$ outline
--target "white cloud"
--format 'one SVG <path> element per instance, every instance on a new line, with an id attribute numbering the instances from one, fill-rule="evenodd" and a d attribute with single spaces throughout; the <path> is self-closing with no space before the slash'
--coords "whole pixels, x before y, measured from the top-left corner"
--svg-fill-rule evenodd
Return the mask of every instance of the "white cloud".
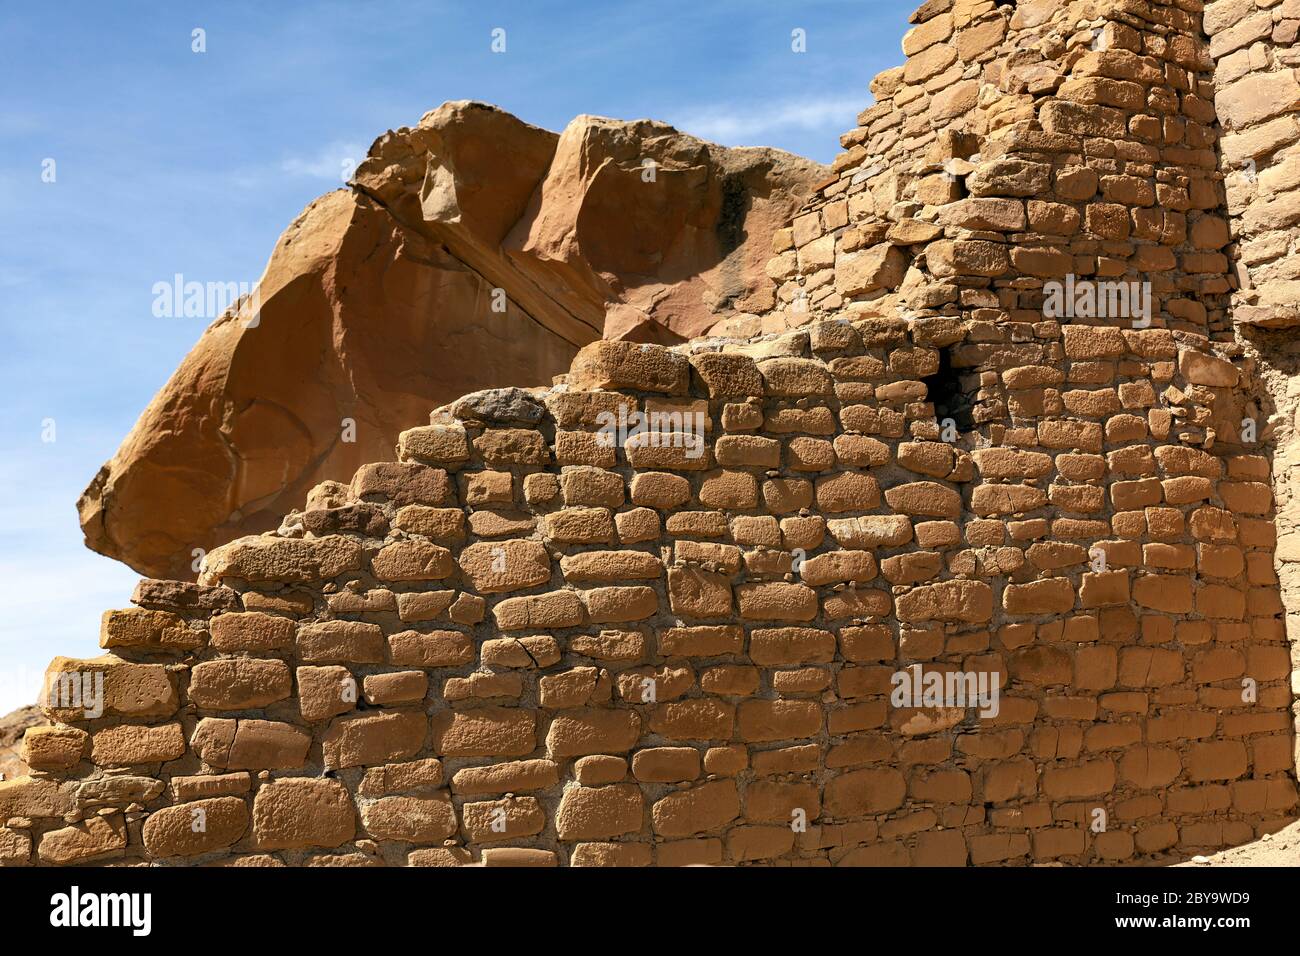
<path id="1" fill-rule="evenodd" d="M 823 96 L 787 100 L 774 103 L 720 104 L 688 110 L 670 115 L 669 122 L 684 132 L 725 145 L 763 145 L 761 140 L 778 131 L 830 129 L 837 132 L 851 128 L 870 97 Z"/>

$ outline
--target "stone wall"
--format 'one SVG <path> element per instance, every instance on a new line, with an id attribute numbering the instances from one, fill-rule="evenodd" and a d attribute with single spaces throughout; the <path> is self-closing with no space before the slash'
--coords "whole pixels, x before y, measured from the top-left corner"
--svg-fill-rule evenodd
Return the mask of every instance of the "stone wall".
<path id="1" fill-rule="evenodd" d="M 1300 64 L 1300 5 L 1293 1 L 1220 0 L 1206 5 L 1204 23 L 1215 59 L 1216 106 L 1222 127 L 1221 160 L 1233 230 L 1236 288 L 1232 310 L 1237 336 L 1256 365 L 1274 456 L 1278 569 L 1293 648 L 1293 671 L 1300 671 L 1300 487 L 1294 478 L 1300 461 L 1297 420 L 1300 409 L 1300 287 L 1294 252 L 1300 216 L 1300 89 L 1296 69 Z"/>
<path id="2" fill-rule="evenodd" d="M 1155 324 L 1231 340 L 1227 311 L 1229 231 L 1217 158 L 1212 65 L 1196 0 L 1024 0 L 1018 4 L 979 0 L 930 0 L 912 16 L 916 26 L 904 37 L 907 64 L 879 75 L 871 86 L 878 102 L 859 116 L 859 126 L 841 137 L 846 149 L 834 164 L 837 174 L 778 237 L 770 274 L 783 283 L 777 293 L 786 306 L 764 322 L 769 331 L 829 316 L 958 315 L 985 322 L 1030 324 L 1043 317 L 1043 283 L 1070 275 L 1086 280 L 1131 280 L 1151 283 Z"/>
<path id="3" fill-rule="evenodd" d="M 0 783 L 0 812 L 9 862 L 161 861 L 170 863 L 915 864 L 1148 860 L 1212 850 L 1282 825 L 1295 803 L 1289 725 L 1289 664 L 1273 576 L 1267 459 L 1223 444 L 1207 452 L 1179 440 L 1153 389 L 1228 398 L 1238 393 L 1239 369 L 1170 330 L 1039 324 L 1032 343 L 995 340 L 1017 363 L 983 383 L 985 398 L 1061 396 L 1051 414 L 1019 416 L 993 440 L 944 432 L 924 394 L 944 355 L 986 349 L 993 334 L 950 319 L 831 321 L 750 344 L 702 342 L 676 348 L 601 342 L 582 349 L 566 382 L 549 390 L 476 392 L 402 435 L 399 461 L 362 467 L 349 486 L 326 484 L 273 535 L 241 539 L 208 554 L 200 584 L 143 581 L 134 608 L 105 614 L 100 659 L 52 664 L 55 725 L 27 733 L 31 777 Z M 912 668 L 991 677 L 1001 690 L 994 710 L 893 700 L 894 675 Z M 668 413 L 677 431 L 620 446 L 605 439 L 632 411 Z M 103 713 L 90 719 L 71 690 L 92 688 L 103 674 Z"/>
<path id="4" fill-rule="evenodd" d="M 773 243 L 779 307 L 735 318 L 685 346 L 594 342 L 551 389 L 474 392 L 401 435 L 397 461 L 364 466 L 348 484 L 325 482 L 271 535 L 242 539 L 208 554 L 200 584 L 142 581 L 133 608 L 105 615 L 99 660 L 54 662 L 48 726 L 27 733 L 29 776 L 0 784 L 0 859 L 13 863 L 117 862 L 396 865 L 971 864 L 1162 862 L 1250 840 L 1295 818 L 1290 650 L 1285 625 L 1291 539 L 1278 548 L 1273 474 L 1284 509 L 1294 500 L 1278 450 L 1294 408 L 1287 349 L 1233 324 L 1245 214 L 1225 190 L 1213 103 L 1230 51 L 1197 0 L 929 0 L 904 41 L 907 64 L 883 74 L 829 181 Z M 653 441 L 623 440 L 638 416 L 659 415 L 671 426 Z M 929 673 L 949 682 L 936 699 L 898 696 Z M 1074 291 L 1145 290 L 1099 310 Z M 975 702 L 955 690 L 998 689 Z"/>
<path id="5" fill-rule="evenodd" d="M 1215 63 L 1216 110 L 1223 129 L 1221 148 L 1229 211 L 1232 217 L 1235 257 L 1240 288 L 1234 299 L 1233 318 L 1242 326 L 1265 329 L 1300 327 L 1300 284 L 1291 256 L 1300 219 L 1300 127 L 1295 116 L 1300 109 L 1300 84 L 1296 77 L 1300 48 L 1295 45 L 1300 24 L 1300 4 L 1293 0 L 1219 0 L 1206 5 L 1204 24 Z"/>

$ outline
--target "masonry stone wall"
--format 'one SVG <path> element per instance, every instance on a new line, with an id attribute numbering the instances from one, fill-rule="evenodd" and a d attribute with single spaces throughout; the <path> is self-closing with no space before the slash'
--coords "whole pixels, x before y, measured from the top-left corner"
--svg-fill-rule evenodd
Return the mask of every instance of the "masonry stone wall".
<path id="1" fill-rule="evenodd" d="M 105 614 L 98 660 L 55 659 L 45 706 L 52 725 L 27 732 L 28 777 L 0 783 L 0 862 L 45 865 L 87 862 L 244 865 L 925 865 L 1164 862 L 1248 841 L 1296 818 L 1288 606 L 1295 565 L 1274 499 L 1288 510 L 1294 350 L 1233 313 L 1284 261 L 1251 270 L 1248 229 L 1215 115 L 1238 44 L 1222 0 L 1203 16 L 1200 0 L 928 0 L 903 42 L 907 63 L 880 76 L 829 182 L 773 241 L 779 308 L 727 321 L 716 336 L 676 347 L 594 342 L 553 387 L 470 394 L 403 434 L 395 459 L 317 487 L 275 534 L 242 539 L 208 554 L 199 583 L 142 581 L 131 608 Z M 1147 288 L 1151 309 L 1134 309 L 1058 308 L 1062 291 L 1106 286 Z M 939 698 L 898 696 L 928 674 L 946 678 Z M 667 433 L 627 440 L 641 415 L 669 422 Z M 1268 12 L 1270 43 L 1285 43 L 1287 18 Z M 975 702 L 954 689 L 998 689 Z"/>
<path id="2" fill-rule="evenodd" d="M 1300 328 L 1300 282 L 1291 256 L 1300 219 L 1300 126 L 1300 87 L 1295 70 L 1300 64 L 1300 46 L 1296 45 L 1300 22 L 1300 4 L 1293 0 L 1219 0 L 1206 5 L 1204 23 L 1215 65 L 1216 108 L 1223 131 L 1221 146 L 1228 209 L 1232 217 L 1239 288 L 1234 298 L 1233 320 L 1252 329 Z"/>
<path id="3" fill-rule="evenodd" d="M 841 139 L 846 148 L 834 164 L 837 174 L 777 238 L 777 256 L 770 268 L 786 308 L 764 324 L 768 331 L 832 314 L 871 316 L 949 314 L 982 321 L 1031 323 L 1043 316 L 1043 284 L 1070 275 L 1087 280 L 1138 280 L 1151 282 L 1158 324 L 1207 336 L 1232 338 L 1227 314 L 1229 229 L 1217 156 L 1212 62 L 1202 29 L 1199 0 L 1025 0 L 1017 5 L 983 0 L 931 0 L 912 16 L 916 25 L 904 39 L 908 63 L 878 76 L 871 86 L 877 101 Z"/>
<path id="4" fill-rule="evenodd" d="M 1296 80 L 1300 59 L 1300 3 L 1217 0 L 1206 5 L 1204 24 L 1215 63 L 1216 108 L 1222 125 L 1221 158 L 1234 241 L 1230 249 L 1236 280 L 1232 311 L 1237 336 L 1257 368 L 1256 377 L 1263 391 L 1268 436 L 1274 452 L 1278 568 L 1293 649 L 1293 670 L 1300 671 L 1300 488 L 1295 477 L 1300 460 L 1297 423 L 1300 410 L 1300 287 L 1294 251 L 1300 216 L 1300 83 Z"/>
<path id="5" fill-rule="evenodd" d="M 1165 329 L 1040 326 L 1035 361 L 984 383 L 987 395 L 1058 392 L 1069 405 L 1050 415 L 1021 417 L 992 443 L 970 433 L 946 440 L 924 393 L 943 351 L 977 347 L 959 320 L 828 321 L 752 344 L 704 342 L 674 349 L 601 342 L 582 350 L 566 382 L 546 391 L 477 392 L 402 435 L 399 461 L 363 467 L 348 486 L 328 482 L 273 535 L 241 539 L 208 554 L 200 584 L 142 581 L 134 608 L 104 615 L 101 659 L 52 664 L 62 696 L 46 703 L 55 724 L 27 734 L 31 778 L 0 783 L 8 858 L 47 864 L 110 860 L 180 863 L 942 864 L 1163 859 L 1241 842 L 1286 821 L 1295 803 L 1289 728 L 1289 663 L 1273 576 L 1267 459 L 1226 445 L 1208 452 L 1179 441 L 1153 389 L 1232 396 L 1239 370 Z M 991 676 L 1001 689 L 994 717 L 975 706 L 895 706 L 894 675 L 910 668 Z M 632 412 L 666 412 L 681 431 L 621 447 L 603 437 Z M 92 687 L 103 674 L 103 713 L 90 719 L 69 689 Z"/>

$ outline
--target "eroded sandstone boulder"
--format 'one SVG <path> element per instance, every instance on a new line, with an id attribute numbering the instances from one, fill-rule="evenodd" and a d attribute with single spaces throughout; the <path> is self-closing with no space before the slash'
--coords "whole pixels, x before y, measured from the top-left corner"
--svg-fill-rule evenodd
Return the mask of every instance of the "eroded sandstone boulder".
<path id="1" fill-rule="evenodd" d="M 456 101 L 427 114 L 418 125 L 380 136 L 350 186 L 318 198 L 289 226 L 275 247 L 254 296 L 228 311 L 205 332 L 77 503 L 87 546 L 155 577 L 193 579 L 198 555 L 240 536 L 270 529 L 322 480 L 347 480 L 362 463 L 390 458 L 400 432 L 425 420 L 429 408 L 483 388 L 547 384 L 586 343 L 604 337 L 666 344 L 692 337 L 733 316 L 771 307 L 775 282 L 765 273 L 773 236 L 827 172 L 819 165 L 773 149 L 722 149 L 655 122 L 578 117 L 560 134 L 533 127 L 492 106 Z"/>

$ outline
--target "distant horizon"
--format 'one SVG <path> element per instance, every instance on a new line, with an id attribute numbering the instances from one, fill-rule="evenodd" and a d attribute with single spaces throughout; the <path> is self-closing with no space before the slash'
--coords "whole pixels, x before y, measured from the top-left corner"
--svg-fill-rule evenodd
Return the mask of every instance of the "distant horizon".
<path id="1" fill-rule="evenodd" d="M 0 715 L 35 700 L 44 669 L 54 656 L 97 656 L 101 612 L 126 606 L 139 574 L 84 547 L 74 502 L 213 319 L 154 314 L 155 286 L 178 275 L 207 283 L 255 283 L 281 231 L 317 196 L 343 185 L 345 172 L 385 130 L 412 125 L 443 102 L 470 99 L 495 105 L 528 123 L 559 132 L 576 115 L 653 119 L 722 146 L 768 146 L 828 164 L 840 150 L 838 138 L 872 100 L 867 85 L 878 72 L 903 62 L 900 41 L 917 0 L 814 0 L 795 10 L 725 1 L 714 4 L 481 3 L 477 5 L 325 2 L 279 9 L 240 0 L 210 10 L 77 0 L 53 8 L 9 8 L 0 13 L 0 66 L 10 91 L 0 122 L 8 148 L 0 159 L 0 205 L 9 226 L 0 240 L 0 287 L 7 346 L 0 360 L 10 403 L 0 428 L 0 586 L 7 612 L 0 626 Z M 505 53 L 490 50 L 497 28 L 505 31 Z M 793 50 L 794 30 L 804 31 L 805 53 Z"/>

